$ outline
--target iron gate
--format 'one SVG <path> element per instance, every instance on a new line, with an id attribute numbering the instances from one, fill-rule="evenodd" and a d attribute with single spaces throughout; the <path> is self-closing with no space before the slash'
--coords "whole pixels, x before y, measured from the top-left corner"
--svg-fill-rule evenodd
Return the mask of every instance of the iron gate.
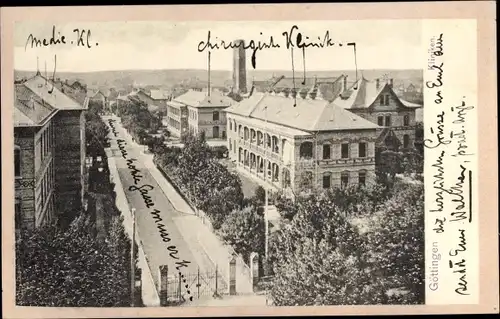
<path id="1" fill-rule="evenodd" d="M 169 302 L 179 302 L 188 301 L 190 298 L 197 299 L 208 296 L 213 297 L 220 296 L 226 294 L 228 290 L 228 284 L 222 273 L 216 268 L 214 270 L 206 272 L 199 271 L 192 273 L 183 273 L 169 276 L 167 283 L 167 298 Z"/>

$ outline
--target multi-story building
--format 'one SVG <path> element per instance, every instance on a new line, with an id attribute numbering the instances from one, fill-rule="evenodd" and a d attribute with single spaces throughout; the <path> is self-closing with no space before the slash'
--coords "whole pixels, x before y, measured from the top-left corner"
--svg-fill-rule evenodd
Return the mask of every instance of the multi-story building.
<path id="1" fill-rule="evenodd" d="M 167 128 L 170 133 L 174 136 L 179 138 L 185 136 L 188 132 L 188 117 L 187 106 L 184 104 L 176 101 L 176 98 L 171 101 L 167 101 Z"/>
<path id="2" fill-rule="evenodd" d="M 83 112 L 88 104 L 88 99 L 84 99 L 83 105 L 72 98 L 63 93 L 49 81 L 37 73 L 34 77 L 15 85 L 14 130 L 15 204 L 16 227 L 24 227 L 31 229 L 51 222 L 61 213 L 67 210 L 80 209 L 83 203 L 85 180 L 85 120 Z"/>
<path id="3" fill-rule="evenodd" d="M 271 188 L 298 191 L 352 184 L 366 184 L 375 180 L 375 145 L 378 135 L 378 125 L 324 100 L 316 100 L 314 92 L 299 97 L 295 91 L 288 94 L 272 95 L 268 93 L 257 93 L 226 109 L 227 115 L 229 156 L 241 169 L 246 171 L 259 182 Z"/>
<path id="4" fill-rule="evenodd" d="M 362 77 L 332 102 L 334 104 L 367 120 L 380 126 L 379 145 L 394 148 L 401 148 L 405 149 L 412 148 L 415 140 L 416 110 L 423 106 L 406 101 L 396 95 L 393 89 L 393 80 L 381 81 L 379 78 L 374 81 L 369 81 Z"/>
<path id="5" fill-rule="evenodd" d="M 226 126 L 227 122 L 226 118 L 225 109 L 231 105 L 234 101 L 228 97 L 223 95 L 219 90 L 196 90 L 192 89 L 187 92 L 167 102 L 167 106 L 168 128 L 174 136 L 180 137 L 189 133 L 194 135 L 203 134 L 206 139 L 226 139 Z"/>
<path id="6" fill-rule="evenodd" d="M 222 95 L 220 91 L 216 90 L 212 90 L 209 96 L 208 92 L 198 91 L 190 91 L 176 99 L 178 101 L 185 104 L 187 107 L 189 132 L 194 135 L 203 134 L 207 140 L 214 139 L 226 139 L 226 128 L 227 122 L 225 109 L 231 105 L 234 101 L 226 96 Z"/>

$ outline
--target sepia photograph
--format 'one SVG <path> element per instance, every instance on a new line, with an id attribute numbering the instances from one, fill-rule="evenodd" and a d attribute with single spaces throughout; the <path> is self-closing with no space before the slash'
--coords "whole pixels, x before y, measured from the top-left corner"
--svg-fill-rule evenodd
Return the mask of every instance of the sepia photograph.
<path id="1" fill-rule="evenodd" d="M 368 3 L 355 5 L 280 5 L 176 6 L 37 8 L 2 11 L 2 208 L 2 287 L 11 318 L 180 316 L 227 315 L 373 314 L 498 312 L 498 274 L 492 274 L 498 244 L 495 206 L 494 154 L 489 154 L 494 138 L 496 72 L 484 71 L 493 64 L 490 19 L 486 4 L 446 6 L 442 3 L 389 5 Z"/>
<path id="2" fill-rule="evenodd" d="M 424 243 L 423 124 L 423 73 L 418 53 L 421 42 L 421 21 L 349 21 L 286 23 L 217 23 L 120 22 L 56 25 L 16 24 L 14 136 L 15 140 L 16 301 L 19 306 L 110 307 L 244 305 L 283 306 L 402 304 L 425 304 Z M 392 55 L 407 55 L 405 61 L 392 59 Z"/>

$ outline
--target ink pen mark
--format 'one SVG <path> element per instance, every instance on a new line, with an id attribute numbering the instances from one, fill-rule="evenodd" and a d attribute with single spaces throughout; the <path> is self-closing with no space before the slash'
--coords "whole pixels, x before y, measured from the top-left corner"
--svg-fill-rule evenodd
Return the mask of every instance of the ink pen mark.
<path id="1" fill-rule="evenodd" d="M 469 223 L 473 222 L 472 221 L 472 217 L 473 213 L 472 208 L 472 172 L 473 171 L 469 170 Z"/>
<path id="2" fill-rule="evenodd" d="M 305 85 L 306 83 L 306 66 L 305 51 L 305 47 L 301 48 L 304 50 L 302 50 L 303 58 L 303 65 L 304 69 L 303 76 L 303 80 L 302 85 Z"/>
<path id="3" fill-rule="evenodd" d="M 349 46 L 353 46 L 354 57 L 356 77 L 356 81 L 355 84 L 353 88 L 355 90 L 357 90 L 358 80 L 358 73 L 357 60 L 356 47 L 356 43 L 354 42 L 350 42 L 346 44 Z"/>
<path id="4" fill-rule="evenodd" d="M 56 70 L 56 64 L 57 60 L 56 59 L 56 55 L 54 55 L 54 69 L 52 79 L 52 88 L 47 92 L 50 94 L 52 94 L 54 90 L 54 86 L 56 85 L 54 85 Z"/>
<path id="5" fill-rule="evenodd" d="M 293 51 L 293 47 L 290 47 L 291 55 L 292 69 L 292 73 L 293 91 L 294 103 L 293 107 L 296 107 L 296 94 L 295 79 L 294 61 Z"/>

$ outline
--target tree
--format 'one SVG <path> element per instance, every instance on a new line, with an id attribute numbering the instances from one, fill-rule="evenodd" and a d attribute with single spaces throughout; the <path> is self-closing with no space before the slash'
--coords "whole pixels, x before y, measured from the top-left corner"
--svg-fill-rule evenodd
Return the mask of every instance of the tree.
<path id="1" fill-rule="evenodd" d="M 425 302 L 425 293 L 424 280 L 425 276 L 424 251 L 424 184 L 417 184 L 399 183 L 394 187 L 393 195 L 385 202 L 381 211 L 370 219 L 370 230 L 366 235 L 367 239 L 366 244 L 369 252 L 384 277 L 388 279 L 388 288 L 410 291 L 404 302 L 413 304 Z"/>
<path id="2" fill-rule="evenodd" d="M 129 287 L 128 283 L 129 273 L 126 258 L 126 239 L 122 237 L 119 244 L 111 237 L 109 243 L 98 241 L 93 237 L 88 217 L 82 215 L 72 223 L 68 230 L 64 231 L 52 226 L 44 227 L 24 236 L 23 240 L 16 242 L 16 299 L 18 305 L 32 306 L 81 307 L 89 306 L 100 307 L 115 307 L 128 305 Z"/>
<path id="3" fill-rule="evenodd" d="M 254 198 L 258 204 L 263 205 L 265 204 L 266 192 L 266 190 L 260 185 L 256 187 L 254 193 Z"/>
<path id="4" fill-rule="evenodd" d="M 339 305 L 370 304 L 380 302 L 383 294 L 377 290 L 377 280 L 371 276 L 371 272 L 365 273 L 370 267 L 363 249 L 363 240 L 356 228 L 347 221 L 330 199 L 313 196 L 301 201 L 297 208 L 297 212 L 288 226 L 279 231 L 279 235 L 273 236 L 270 252 L 270 261 L 275 275 L 271 292 L 273 302 L 277 305 Z"/>
<path id="5" fill-rule="evenodd" d="M 247 262 L 251 253 L 256 251 L 261 256 L 264 254 L 265 228 L 263 212 L 261 208 L 254 206 L 249 206 L 240 210 L 238 209 L 233 211 L 225 217 L 219 232 L 221 235 L 223 240 L 234 248 L 236 252 L 241 254 Z"/>

